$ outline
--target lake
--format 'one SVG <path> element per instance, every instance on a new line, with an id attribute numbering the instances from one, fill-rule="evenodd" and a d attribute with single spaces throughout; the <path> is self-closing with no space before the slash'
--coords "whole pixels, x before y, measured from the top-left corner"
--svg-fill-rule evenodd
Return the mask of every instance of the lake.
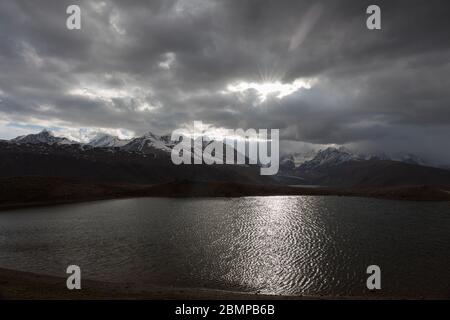
<path id="1" fill-rule="evenodd" d="M 266 197 L 180 199 L 156 198 L 122 199 L 8 211 L 0 213 L 0 267 L 63 276 L 68 265 L 73 264 L 80 266 L 83 278 L 119 282 L 129 282 L 138 287 L 157 286 L 218 289 L 279 294 L 332 295 L 371 295 L 366 288 L 366 267 L 374 264 L 380 266 L 382 274 L 382 294 L 396 296 L 450 297 L 450 204 L 443 202 L 413 202 L 344 197 L 302 196 L 274 196 Z"/>

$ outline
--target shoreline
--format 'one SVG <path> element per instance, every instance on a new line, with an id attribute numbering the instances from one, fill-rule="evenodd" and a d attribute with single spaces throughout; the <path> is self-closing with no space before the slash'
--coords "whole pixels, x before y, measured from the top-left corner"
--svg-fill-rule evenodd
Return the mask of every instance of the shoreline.
<path id="1" fill-rule="evenodd" d="M 173 288 L 150 286 L 143 288 L 134 287 L 131 283 L 118 283 L 106 282 L 82 279 L 81 290 L 67 290 L 66 285 L 66 278 L 9 269 L 0 268 L 0 300 L 116 300 L 415 300 L 438 299 L 445 300 L 449 298 L 437 297 L 394 297 L 376 293 L 369 293 L 365 296 L 295 295 L 283 295 L 265 294 L 254 292 L 240 292 L 215 289 L 193 288 Z"/>
<path id="2" fill-rule="evenodd" d="M 180 198 L 231 198 L 261 196 L 320 196 L 359 197 L 403 201 L 450 201 L 450 191 L 444 189 L 427 186 L 411 186 L 372 188 L 348 188 L 314 187 L 271 185 L 254 185 L 235 183 L 213 182 L 178 181 L 154 185 L 110 184 L 89 182 L 52 177 L 13 177 L 0 179 L 0 211 L 67 204 L 106 200 L 149 197 Z"/>
<path id="3" fill-rule="evenodd" d="M 59 299 L 92 300 L 114 299 L 141 300 L 176 300 L 180 299 L 187 300 L 262 300 L 285 299 L 291 300 L 306 299 L 320 299 L 320 296 L 315 297 L 311 296 L 296 296 L 270 295 L 248 292 L 242 292 L 212 289 L 192 288 L 167 288 L 154 286 L 141 289 L 127 283 L 117 283 L 88 280 L 82 280 L 81 290 L 68 290 L 66 287 L 66 280 L 65 278 L 22 271 L 0 268 L 0 300 L 26 300 L 30 299 L 49 300 Z"/>
<path id="4" fill-rule="evenodd" d="M 306 196 L 315 197 L 320 196 L 333 197 L 362 198 L 382 200 L 393 201 L 405 201 L 428 202 L 446 202 L 450 200 L 415 200 L 399 198 L 393 198 L 362 195 L 352 195 L 330 194 L 316 194 L 312 195 L 308 194 L 289 195 L 277 194 L 272 195 L 254 195 L 232 196 L 207 196 L 203 197 L 197 196 L 193 197 L 169 196 L 156 196 L 152 195 L 144 196 L 131 196 L 107 197 L 91 198 L 71 200 L 39 201 L 41 202 L 0 204 L 0 213 L 16 210 L 27 209 L 31 209 L 45 207 L 50 207 L 74 204 L 81 204 L 113 200 L 139 199 L 140 198 L 166 198 L 179 199 L 212 198 L 230 198 L 249 197 L 292 196 Z"/>

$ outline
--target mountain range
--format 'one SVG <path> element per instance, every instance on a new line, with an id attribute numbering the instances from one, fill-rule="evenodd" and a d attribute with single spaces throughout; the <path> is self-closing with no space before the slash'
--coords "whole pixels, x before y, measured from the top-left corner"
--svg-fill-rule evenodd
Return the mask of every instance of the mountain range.
<path id="1" fill-rule="evenodd" d="M 7 141 L 0 141 L 0 178 L 5 177 L 37 176 L 69 178 L 93 182 L 111 182 L 139 184 L 148 184 L 161 183 L 179 180 L 204 181 L 241 181 L 254 184 L 266 183 L 270 180 L 259 175 L 259 167 L 252 165 L 174 165 L 171 160 L 171 151 L 174 145 L 167 136 L 159 136 L 151 133 L 126 141 L 107 135 L 98 136 L 87 143 L 80 143 L 63 138 L 56 137 L 50 132 L 45 130 L 39 133 L 23 136 Z"/>
<path id="2" fill-rule="evenodd" d="M 328 148 L 315 151 L 311 151 L 304 153 L 300 153 L 288 154 L 281 157 L 280 162 L 282 166 L 285 170 L 291 170 L 299 167 L 302 170 L 312 170 L 323 167 L 329 167 L 350 161 L 388 160 L 424 166 L 433 166 L 414 154 L 406 154 L 398 158 L 390 157 L 383 153 L 381 154 L 361 154 L 353 152 L 344 147 L 334 148 L 336 147 L 328 147 Z"/>
<path id="3" fill-rule="evenodd" d="M 76 144 L 77 142 L 68 139 L 63 137 L 58 137 L 54 136 L 52 132 L 48 130 L 45 129 L 40 132 L 36 134 L 31 134 L 27 135 L 19 136 L 9 141 L 13 142 L 11 143 L 22 144 L 38 144 L 40 143 L 53 145 L 51 144 Z"/>
<path id="4" fill-rule="evenodd" d="M 127 140 L 105 133 L 100 133 L 94 136 L 89 142 L 85 143 L 78 142 L 62 137 L 55 136 L 51 131 L 45 129 L 39 133 L 20 136 L 9 141 L 18 144 L 37 144 L 41 143 L 48 144 L 77 144 L 99 148 L 121 148 L 127 151 L 150 153 L 156 150 L 170 153 L 175 143 L 171 141 L 169 135 L 158 135 L 148 132 L 142 136 Z M 401 157 L 397 158 L 390 157 L 385 154 L 361 154 L 355 153 L 344 147 L 330 147 L 316 151 L 311 150 L 306 152 L 286 154 L 280 158 L 280 163 L 283 168 L 288 169 L 300 168 L 304 170 L 309 170 L 321 167 L 327 167 L 342 163 L 349 161 L 383 160 L 389 160 L 425 166 L 432 166 L 416 155 L 410 154 L 406 154 Z"/>
<path id="5" fill-rule="evenodd" d="M 122 147 L 127 144 L 130 141 L 128 140 L 121 139 L 115 136 L 109 135 L 110 134 L 99 133 L 93 138 L 87 144 L 93 147 Z"/>
<path id="6" fill-rule="evenodd" d="M 354 187 L 379 187 L 413 185 L 427 185 L 443 187 L 450 186 L 450 170 L 430 167 L 419 157 L 409 154 L 396 159 L 380 154 L 367 155 L 355 153 L 343 147 L 337 148 L 330 147 L 322 150 L 288 154 L 280 157 L 280 171 L 276 177 L 260 177 L 258 165 L 186 165 L 176 166 L 171 163 L 170 154 L 174 144 L 168 135 L 160 136 L 149 132 L 145 135 L 128 140 L 124 140 L 108 134 L 98 134 L 87 143 L 79 143 L 63 137 L 57 137 L 47 130 L 41 132 L 18 137 L 12 140 L 0 142 L 0 177 L 23 176 L 56 176 L 99 181 L 137 183 L 160 183 L 183 179 L 197 181 L 221 181 L 264 184 L 289 184 Z"/>

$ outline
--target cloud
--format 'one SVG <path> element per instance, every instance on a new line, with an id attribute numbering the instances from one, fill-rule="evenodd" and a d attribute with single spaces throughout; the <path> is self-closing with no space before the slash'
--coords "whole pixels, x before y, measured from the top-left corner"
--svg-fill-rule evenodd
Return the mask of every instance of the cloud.
<path id="1" fill-rule="evenodd" d="M 410 149 L 416 152 L 450 159 L 448 147 L 446 127 L 450 125 L 450 43 L 447 38 L 450 31 L 450 4 L 446 1 L 377 1 L 382 11 L 382 31 L 368 31 L 365 25 L 368 1 L 313 1 L 287 0 L 275 1 L 179 0 L 129 1 L 107 0 L 95 3 L 88 1 L 24 1 L 4 1 L 0 3 L 0 117 L 1 137 L 10 137 L 13 130 L 8 124 L 48 125 L 72 132 L 83 128 L 140 133 L 151 130 L 162 134 L 198 120 L 220 127 L 239 128 L 279 128 L 281 136 L 287 141 L 317 145 L 344 144 L 364 149 Z M 82 9 L 82 30 L 70 31 L 65 28 L 66 6 L 77 3 Z M 292 85 L 298 79 L 315 79 L 309 89 Z M 227 90 L 235 84 L 247 84 L 240 90 Z"/>

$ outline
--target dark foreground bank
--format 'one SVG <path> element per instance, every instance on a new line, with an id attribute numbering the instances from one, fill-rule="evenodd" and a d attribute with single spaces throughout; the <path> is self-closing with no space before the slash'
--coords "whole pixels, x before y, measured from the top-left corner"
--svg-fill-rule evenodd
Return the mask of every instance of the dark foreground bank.
<path id="1" fill-rule="evenodd" d="M 414 296 L 402 297 L 392 297 L 373 292 L 361 297 L 351 296 L 313 296 L 291 295 L 273 295 L 261 294 L 257 292 L 238 292 L 208 289 L 203 289 L 150 287 L 148 286 L 144 289 L 137 288 L 131 284 L 123 283 L 113 283 L 87 280 L 83 280 L 81 290 L 68 290 L 66 287 L 66 280 L 65 278 L 0 268 L 0 300 L 27 300 L 31 299 L 48 300 L 79 300 L 128 299 L 171 300 L 322 300 L 346 300 L 350 299 L 354 300 L 385 299 L 418 299 Z M 421 300 L 425 297 L 419 297 Z"/>
<path id="2" fill-rule="evenodd" d="M 254 185 L 224 182 L 207 182 L 177 181 L 155 185 L 99 183 L 80 181 L 55 177 L 12 177 L 0 179 L 0 210 L 4 210 L 23 207 L 110 199 L 138 197 L 233 197 L 256 196 L 293 196 L 298 195 L 321 196 L 332 195 L 336 196 L 371 197 L 398 200 L 421 201 L 450 201 L 450 191 L 425 185 L 419 186 L 387 187 L 381 188 L 341 188 L 343 189 L 320 187 L 286 186 L 272 185 Z"/>
<path id="3" fill-rule="evenodd" d="M 83 280 L 81 290 L 68 290 L 66 287 L 66 279 L 58 277 L 37 274 L 0 268 L 0 299 L 158 299 L 217 300 L 221 299 L 232 300 L 287 299 L 316 299 L 322 297 L 288 296 L 268 295 L 253 293 L 243 293 L 228 291 L 204 289 L 194 289 L 164 288 L 158 287 L 142 289 L 136 289 L 132 285 L 124 283 L 111 283 L 87 280 Z"/>

